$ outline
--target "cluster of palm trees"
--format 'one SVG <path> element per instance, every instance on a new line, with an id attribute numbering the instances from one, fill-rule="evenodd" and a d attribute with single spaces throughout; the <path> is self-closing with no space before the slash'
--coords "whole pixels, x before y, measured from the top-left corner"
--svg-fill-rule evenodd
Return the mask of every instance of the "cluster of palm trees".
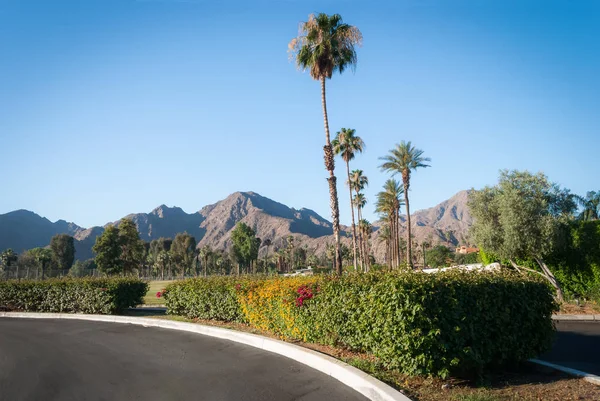
<path id="1" fill-rule="evenodd" d="M 299 69 L 308 71 L 313 79 L 320 81 L 325 134 L 324 158 L 326 170 L 330 173 L 328 179 L 336 255 L 334 264 L 338 275 L 342 270 L 342 260 L 340 248 L 339 207 L 336 182 L 334 156 L 338 153 L 346 163 L 352 215 L 353 258 L 355 271 L 358 267 L 357 257 L 362 271 L 368 271 L 369 252 L 368 239 L 371 229 L 370 223 L 362 218 L 361 212 L 367 202 L 361 191 L 369 182 L 360 169 L 350 172 L 349 162 L 364 149 L 364 143 L 360 137 L 356 136 L 354 129 L 342 129 L 331 142 L 326 101 L 326 79 L 331 79 L 334 72 L 342 73 L 349 68 L 355 69 L 357 62 L 356 46 L 362 45 L 362 34 L 357 28 L 344 22 L 339 14 L 328 15 L 321 13 L 316 15 L 311 14 L 308 20 L 300 25 L 300 34 L 289 43 L 289 50 Z M 391 267 L 398 267 L 401 263 L 400 259 L 399 214 L 401 204 L 406 206 L 407 217 L 406 264 L 412 266 L 410 213 L 408 195 L 411 172 L 421 167 L 427 167 L 428 158 L 423 157 L 423 151 L 416 148 L 409 142 L 402 142 L 393 149 L 383 158 L 382 171 L 402 174 L 402 186 L 393 179 L 388 180 L 377 198 L 377 210 L 388 223 L 383 229 L 388 238 L 387 257 Z M 354 205 L 358 211 L 358 234 L 354 216 Z M 404 202 L 400 199 L 404 193 Z"/>
<path id="2" fill-rule="evenodd" d="M 336 135 L 332 143 L 333 150 L 335 154 L 340 156 L 346 162 L 347 178 L 347 183 L 349 191 L 352 220 L 352 234 L 353 246 L 352 250 L 354 271 L 358 270 L 357 258 L 360 263 L 360 269 L 365 272 L 369 270 L 369 251 L 368 240 L 371 229 L 371 224 L 366 220 L 362 218 L 362 210 L 367 203 L 367 199 L 361 191 L 368 185 L 368 178 L 364 175 L 363 171 L 358 169 L 350 171 L 350 161 L 353 160 L 358 153 L 362 153 L 365 148 L 364 141 L 357 135 L 355 129 L 342 128 Z M 355 205 L 358 212 L 358 236 L 354 210 Z"/>

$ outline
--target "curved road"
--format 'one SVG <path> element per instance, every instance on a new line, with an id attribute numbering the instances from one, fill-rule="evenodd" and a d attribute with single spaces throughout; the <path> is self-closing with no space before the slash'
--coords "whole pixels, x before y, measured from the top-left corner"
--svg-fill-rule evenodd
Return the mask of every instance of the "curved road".
<path id="1" fill-rule="evenodd" d="M 0 401 L 65 401 L 108 400 L 113 401 L 150 400 L 267 401 L 367 400 L 363 396 L 326 375 L 287 358 L 234 342 L 178 331 L 129 325 L 83 321 L 19 319 L 3 318 L 0 322 Z"/>
<path id="2" fill-rule="evenodd" d="M 556 321 L 556 327 L 557 331 L 552 349 L 538 358 L 540 359 L 560 365 L 583 371 L 591 374 L 600 375 L 600 322 L 596 321 Z"/>

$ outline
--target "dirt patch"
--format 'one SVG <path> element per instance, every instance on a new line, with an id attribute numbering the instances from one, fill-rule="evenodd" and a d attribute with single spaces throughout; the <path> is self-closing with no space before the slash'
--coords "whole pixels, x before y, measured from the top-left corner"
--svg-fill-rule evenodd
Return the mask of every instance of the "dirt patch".
<path id="1" fill-rule="evenodd" d="M 559 314 L 600 314 L 600 305 L 594 302 L 590 301 L 591 302 L 583 302 L 579 304 L 573 303 L 563 303 L 560 308 Z"/>

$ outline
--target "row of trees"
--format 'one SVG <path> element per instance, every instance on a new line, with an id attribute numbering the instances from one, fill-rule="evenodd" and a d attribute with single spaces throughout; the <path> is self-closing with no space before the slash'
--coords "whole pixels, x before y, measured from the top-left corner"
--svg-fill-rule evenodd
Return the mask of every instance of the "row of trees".
<path id="1" fill-rule="evenodd" d="M 58 234 L 51 238 L 50 245 L 46 248 L 39 247 L 28 250 L 20 254 L 18 254 L 11 249 L 6 249 L 0 253 L 0 278 L 6 279 L 11 278 L 44 278 L 48 275 L 57 276 L 62 276 L 66 275 L 73 264 L 75 254 L 74 237 L 64 234 Z"/>

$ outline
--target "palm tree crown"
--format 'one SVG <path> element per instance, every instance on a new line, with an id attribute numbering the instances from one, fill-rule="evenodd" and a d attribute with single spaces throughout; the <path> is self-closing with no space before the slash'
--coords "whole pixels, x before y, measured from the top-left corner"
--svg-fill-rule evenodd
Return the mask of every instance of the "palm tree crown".
<path id="1" fill-rule="evenodd" d="M 354 196 L 353 201 L 355 206 L 360 209 L 363 209 L 367 202 L 367 200 L 364 194 L 362 193 L 358 193 Z"/>
<path id="2" fill-rule="evenodd" d="M 579 219 L 586 221 L 596 220 L 600 219 L 600 191 L 588 191 L 585 197 L 575 195 L 576 201 L 583 207 L 583 211 L 579 214 Z"/>
<path id="3" fill-rule="evenodd" d="M 348 67 L 355 68 L 357 61 L 355 46 L 362 44 L 362 33 L 355 27 L 342 22 L 342 17 L 338 14 L 328 15 L 323 12 L 316 15 L 310 14 L 308 22 L 301 22 L 299 36 L 291 40 L 288 46 L 290 54 L 296 61 L 297 66 L 303 70 L 308 69 L 312 78 L 316 80 L 331 78 L 334 72 L 343 73 Z"/>
<path id="4" fill-rule="evenodd" d="M 355 129 L 342 128 L 340 132 L 337 133 L 335 138 L 332 142 L 334 153 L 341 156 L 343 160 L 347 163 L 354 158 L 357 153 L 362 153 L 365 148 L 364 141 L 360 137 L 355 135 Z"/>
<path id="5" fill-rule="evenodd" d="M 423 156 L 424 151 L 416 148 L 412 145 L 410 141 L 407 142 L 403 141 L 395 146 L 397 147 L 389 151 L 389 154 L 379 159 L 385 162 L 379 167 L 384 171 L 392 172 L 392 174 L 401 173 L 403 178 L 404 190 L 407 191 L 410 185 L 410 173 L 420 167 L 430 167 L 430 165 L 425 163 L 432 161 L 431 159 Z"/>
<path id="6" fill-rule="evenodd" d="M 367 176 L 364 175 L 363 170 L 358 169 L 354 169 L 350 174 L 349 184 L 353 190 L 355 190 L 357 193 L 364 189 L 368 184 L 369 182 Z"/>

